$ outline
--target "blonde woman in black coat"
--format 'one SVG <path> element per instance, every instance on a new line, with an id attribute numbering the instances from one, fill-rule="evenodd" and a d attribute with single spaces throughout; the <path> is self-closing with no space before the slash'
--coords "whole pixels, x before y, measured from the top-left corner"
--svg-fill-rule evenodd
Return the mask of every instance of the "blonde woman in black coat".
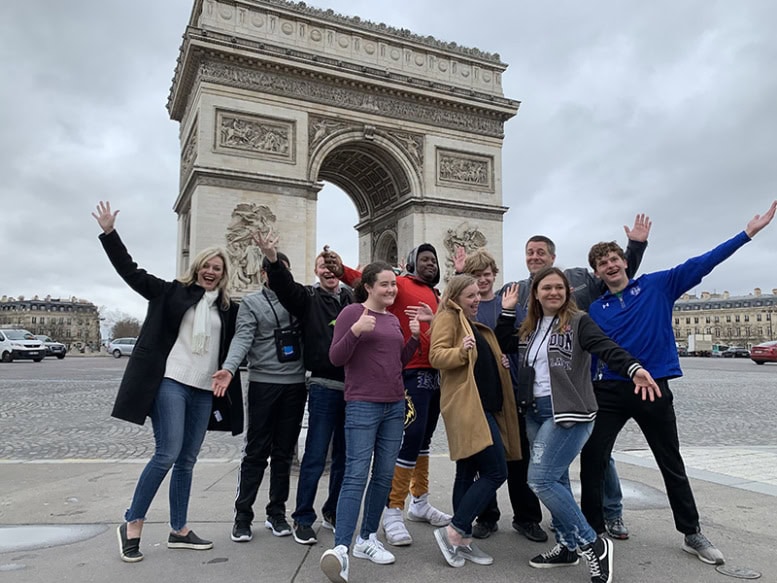
<path id="1" fill-rule="evenodd" d="M 123 377 L 112 413 L 114 417 L 143 425 L 147 416 L 151 418 L 155 441 L 155 452 L 140 476 L 131 503 L 117 532 L 121 559 L 126 562 L 137 562 L 144 559 L 139 547 L 141 533 L 148 509 L 168 471 L 172 468 L 170 484 L 170 533 L 167 546 L 171 549 L 209 550 L 214 544 L 197 536 L 186 524 L 193 469 L 207 429 L 231 430 L 234 435 L 242 432 L 242 395 L 239 375 L 235 376 L 228 388 L 216 391 L 211 390 L 211 376 L 220 368 L 234 334 L 237 306 L 230 301 L 228 289 L 229 267 L 226 252 L 217 248 L 206 249 L 193 259 L 187 274 L 179 280 L 165 281 L 146 272 L 133 261 L 114 227 L 118 211 L 112 212 L 109 202 L 101 202 L 93 215 L 102 229 L 100 240 L 114 268 L 129 286 L 149 301 L 147 314 Z"/>

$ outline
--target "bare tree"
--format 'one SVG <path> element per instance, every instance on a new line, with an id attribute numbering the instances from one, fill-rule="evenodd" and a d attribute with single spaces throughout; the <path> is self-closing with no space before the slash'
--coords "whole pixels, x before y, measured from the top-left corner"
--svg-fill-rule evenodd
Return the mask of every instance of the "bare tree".
<path id="1" fill-rule="evenodd" d="M 126 317 L 116 322 L 112 329 L 112 338 L 131 337 L 137 337 L 141 327 L 141 323 L 138 319 L 131 317 Z"/>

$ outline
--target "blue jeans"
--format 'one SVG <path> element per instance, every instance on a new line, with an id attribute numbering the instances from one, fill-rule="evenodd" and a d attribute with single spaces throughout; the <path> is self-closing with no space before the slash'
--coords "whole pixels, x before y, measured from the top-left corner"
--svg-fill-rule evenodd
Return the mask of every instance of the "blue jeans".
<path id="1" fill-rule="evenodd" d="M 609 464 L 605 473 L 603 488 L 603 510 L 605 520 L 610 521 L 622 517 L 623 511 L 623 503 L 622 505 L 623 496 L 621 486 L 614 459 L 610 457 Z"/>
<path id="2" fill-rule="evenodd" d="M 507 467 L 504 446 L 498 426 L 493 414 L 485 412 L 493 443 L 494 444 L 469 457 L 456 462 L 456 471 L 453 488 L 452 500 L 454 515 L 451 522 L 451 526 L 464 537 L 468 538 L 472 536 L 472 524 L 476 517 L 487 507 L 494 497 L 498 488 L 507 480 Z"/>
<path id="3" fill-rule="evenodd" d="M 209 391 L 187 386 L 168 378 L 163 378 L 153 403 L 150 415 L 155 439 L 155 452 L 143 471 L 137 483 L 131 504 L 124 515 L 125 521 L 145 520 L 148 509 L 168 471 L 173 468 L 169 488 L 170 526 L 175 531 L 180 531 L 187 523 L 187 514 L 191 488 L 193 469 L 207 429 L 209 417 L 212 409 L 213 394 Z"/>
<path id="4" fill-rule="evenodd" d="M 540 500 L 551 512 L 557 542 L 570 549 L 590 544 L 596 540 L 596 534 L 584 517 L 572 494 L 569 479 L 569 466 L 581 451 L 593 429 L 593 422 L 573 424 L 569 429 L 556 424 L 553 419 L 550 396 L 536 399 L 534 406 L 525 415 L 528 439 L 531 445 L 531 451 L 528 475 L 528 484 Z"/>
<path id="5" fill-rule="evenodd" d="M 332 460 L 330 470 L 328 497 L 322 507 L 322 513 L 335 514 L 342 485 L 345 468 L 345 407 L 344 392 L 340 390 L 330 389 L 312 382 L 309 386 L 308 405 L 308 430 L 306 438 L 304 455 L 300 467 L 296 498 L 296 508 L 291 518 L 299 524 L 310 526 L 316 521 L 314 503 L 319 481 L 324 470 L 331 441 L 332 445 Z"/>
<path id="6" fill-rule="evenodd" d="M 360 531 L 361 537 L 365 539 L 377 532 L 381 516 L 391 487 L 395 464 L 402 440 L 405 410 L 405 400 L 391 403 L 376 403 L 360 401 L 346 402 L 345 425 L 346 459 L 344 480 L 337 506 L 337 525 L 334 545 L 343 545 L 350 548 L 364 494 L 364 510 Z M 366 496 L 364 492 L 368 477 L 370 478 Z M 372 473 L 370 477 L 370 465 L 372 461 Z"/>

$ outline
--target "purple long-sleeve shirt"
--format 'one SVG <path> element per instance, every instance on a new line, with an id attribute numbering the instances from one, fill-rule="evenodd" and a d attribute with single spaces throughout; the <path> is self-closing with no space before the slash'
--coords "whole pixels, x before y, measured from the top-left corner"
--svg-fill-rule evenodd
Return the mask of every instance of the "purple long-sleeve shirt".
<path id="1" fill-rule="evenodd" d="M 342 310 L 336 320 L 333 338 L 329 353 L 332 364 L 336 366 L 343 366 L 345 371 L 345 400 L 385 403 L 394 402 L 404 399 L 404 386 L 402 376 L 403 367 L 412 357 L 419 345 L 419 341 L 412 337 L 405 343 L 398 319 L 393 314 L 369 311 L 369 315 L 376 317 L 375 328 L 370 332 L 364 332 L 358 338 L 351 332 L 351 326 L 360 318 L 364 311 L 363 304 L 351 304 Z"/>

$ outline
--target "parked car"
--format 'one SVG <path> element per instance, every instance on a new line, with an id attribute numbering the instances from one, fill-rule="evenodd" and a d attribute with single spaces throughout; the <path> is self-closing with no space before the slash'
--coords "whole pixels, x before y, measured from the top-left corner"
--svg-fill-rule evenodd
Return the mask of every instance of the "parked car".
<path id="1" fill-rule="evenodd" d="M 44 345 L 36 337 L 26 330 L 2 329 L 0 332 L 0 359 L 3 362 L 11 362 L 16 359 L 30 359 L 36 362 L 40 362 L 46 356 L 46 350 Z"/>
<path id="2" fill-rule="evenodd" d="M 46 351 L 46 356 L 55 356 L 59 359 L 64 359 L 67 352 L 67 349 L 65 345 L 59 342 L 54 341 L 51 337 L 44 335 L 36 335 L 36 338 L 40 340 L 44 344 Z"/>
<path id="3" fill-rule="evenodd" d="M 108 345 L 108 352 L 116 358 L 120 358 L 122 356 L 127 356 L 131 355 L 137 339 L 133 337 L 131 338 L 120 338 L 112 340 Z"/>
<path id="4" fill-rule="evenodd" d="M 761 365 L 767 362 L 777 362 L 777 341 L 768 341 L 752 347 L 750 353 L 750 357 L 756 364 Z"/>
<path id="5" fill-rule="evenodd" d="M 728 358 L 748 358 L 750 355 L 750 351 L 744 347 L 736 346 L 729 346 L 726 350 L 722 352 L 721 356 Z"/>

